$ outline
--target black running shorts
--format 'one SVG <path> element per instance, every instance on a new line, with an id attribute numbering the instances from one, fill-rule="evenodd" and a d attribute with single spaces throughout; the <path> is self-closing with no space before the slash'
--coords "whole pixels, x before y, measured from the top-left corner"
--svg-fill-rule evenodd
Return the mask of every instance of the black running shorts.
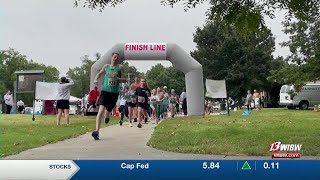
<path id="1" fill-rule="evenodd" d="M 119 93 L 112 93 L 105 91 L 101 91 L 101 95 L 99 97 L 98 102 L 98 106 L 102 105 L 105 106 L 105 107 L 108 112 L 112 112 L 112 111 L 115 106 L 118 99 Z"/>
<path id="2" fill-rule="evenodd" d="M 148 109 L 148 103 L 137 103 L 137 107 L 140 107 L 144 109 Z"/>
<path id="3" fill-rule="evenodd" d="M 70 109 L 70 107 L 69 100 L 57 100 L 56 108 L 58 109 L 62 109 L 62 110 L 66 109 Z"/>
<path id="4" fill-rule="evenodd" d="M 129 102 L 128 105 L 130 107 L 136 107 L 138 106 L 134 103 Z"/>

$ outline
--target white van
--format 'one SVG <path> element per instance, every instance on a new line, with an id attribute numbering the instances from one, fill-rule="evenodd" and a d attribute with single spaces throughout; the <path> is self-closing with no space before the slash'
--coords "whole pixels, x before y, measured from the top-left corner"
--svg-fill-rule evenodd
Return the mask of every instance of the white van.
<path id="1" fill-rule="evenodd" d="M 281 87 L 280 94 L 280 105 L 283 106 L 287 106 L 289 110 L 290 109 L 296 109 L 296 107 L 299 107 L 299 109 L 307 109 L 312 106 L 320 104 L 320 83 L 318 82 L 316 83 L 308 83 L 304 86 L 302 87 L 300 92 L 296 91 L 293 85 L 284 85 Z"/>

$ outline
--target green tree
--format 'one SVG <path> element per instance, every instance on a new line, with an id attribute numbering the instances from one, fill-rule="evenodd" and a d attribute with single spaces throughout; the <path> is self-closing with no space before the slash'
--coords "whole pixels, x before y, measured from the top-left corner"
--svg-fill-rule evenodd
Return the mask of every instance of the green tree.
<path id="1" fill-rule="evenodd" d="M 286 66 L 279 70 L 279 72 L 275 72 L 275 78 L 279 80 L 283 80 L 286 84 L 293 84 L 297 87 L 303 86 L 306 82 L 311 81 L 315 81 L 320 80 L 320 17 L 315 16 L 310 18 L 301 18 L 294 21 L 290 23 L 285 24 L 285 33 L 289 34 L 290 40 L 282 44 L 283 46 L 287 46 L 290 48 L 291 54 L 286 60 Z"/>
<path id="2" fill-rule="evenodd" d="M 12 89 L 13 89 L 13 83 L 16 79 L 15 71 L 24 70 L 43 70 L 45 71 L 44 78 L 48 81 L 52 82 L 57 80 L 59 75 L 59 71 L 55 67 L 51 66 L 48 66 L 44 64 L 37 63 L 32 60 L 28 60 L 26 56 L 21 54 L 17 51 L 11 48 L 8 50 L 4 50 L 0 51 L 1 62 L 0 81 L 4 84 L 5 88 Z"/>
<path id="3" fill-rule="evenodd" d="M 233 23 L 240 27 L 247 29 L 255 30 L 259 27 L 265 27 L 264 17 L 267 16 L 271 18 L 275 18 L 275 12 L 278 10 L 284 10 L 288 12 L 286 18 L 286 22 L 288 22 L 294 17 L 303 18 L 317 14 L 319 17 L 320 5 L 318 0 L 251 0 L 160 0 L 161 5 L 168 5 L 172 7 L 178 3 L 183 3 L 186 11 L 191 8 L 195 8 L 199 4 L 205 2 L 209 2 L 209 6 L 208 15 L 210 20 L 225 20 Z M 99 9 L 100 11 L 104 10 L 106 6 L 115 6 L 126 1 L 124 0 L 75 0 L 75 6 L 79 6 L 80 2 L 84 2 L 84 7 L 88 7 L 91 9 Z"/>
<path id="4" fill-rule="evenodd" d="M 274 50 L 274 39 L 269 29 L 264 29 L 249 36 L 245 37 L 240 36 L 237 28 L 224 22 L 209 22 L 202 28 L 198 28 L 194 36 L 194 41 L 197 45 L 197 49 L 190 54 L 203 65 L 204 77 L 209 79 L 220 80 L 225 79 L 229 96 L 241 97 L 249 89 L 258 89 L 269 90 L 270 84 L 267 78 L 270 74 L 269 73 L 273 59 L 272 53 Z"/>
<path id="5" fill-rule="evenodd" d="M 69 69 L 67 73 L 67 77 L 68 75 L 74 82 L 75 83 L 71 90 L 71 95 L 74 96 L 79 97 L 83 97 L 83 94 L 87 94 L 89 92 L 90 88 L 90 83 L 91 67 L 95 62 L 97 59 L 92 60 L 88 55 L 86 55 L 80 58 L 82 62 L 81 66 L 80 67 L 70 68 Z M 95 56 L 95 58 L 99 58 L 98 52 Z"/>
<path id="6" fill-rule="evenodd" d="M 136 77 L 141 78 L 143 78 L 143 75 L 135 68 L 137 67 L 131 66 L 130 66 L 128 62 L 124 62 L 123 64 L 126 77 L 129 78 L 130 78 L 130 80 L 129 84 L 133 83 L 134 82 L 134 78 Z"/>
<path id="7" fill-rule="evenodd" d="M 150 88 L 154 88 L 166 86 L 170 89 L 175 89 L 177 93 L 181 93 L 183 88 L 185 87 L 185 77 L 183 73 L 177 70 L 172 66 L 167 68 L 160 64 L 156 64 L 158 65 L 153 66 L 150 70 L 146 72 L 146 77 L 148 84 Z"/>
<path id="8" fill-rule="evenodd" d="M 72 68 L 69 68 L 67 75 L 74 81 L 75 85 L 72 87 L 71 92 L 72 95 L 78 97 L 83 97 L 83 94 L 87 94 L 90 90 L 90 86 L 91 66 L 101 57 L 100 53 L 96 53 L 94 59 L 92 59 L 87 55 L 84 56 L 80 58 L 82 62 L 81 66 Z M 123 64 L 125 71 L 126 76 L 128 77 L 128 72 L 132 81 L 135 77 L 141 77 L 141 73 L 133 66 L 129 66 L 128 62 L 124 62 Z"/>
<path id="9" fill-rule="evenodd" d="M 0 88 L 0 92 L 3 94 L 6 89 L 9 89 L 13 91 L 13 83 L 16 79 L 15 71 L 24 70 L 44 70 L 45 72 L 44 77 L 46 81 L 57 81 L 58 75 L 59 77 L 59 72 L 55 67 L 51 66 L 47 66 L 44 64 L 36 63 L 36 62 L 32 60 L 28 60 L 26 56 L 11 48 L 7 50 L 1 50 L 0 53 Z M 32 105 L 33 94 L 22 94 L 20 95 L 19 95 L 18 99 L 22 99 L 27 105 Z"/>
<path id="10" fill-rule="evenodd" d="M 205 2 L 209 3 L 207 14 L 208 20 L 215 21 L 223 21 L 234 26 L 239 30 L 240 30 L 238 35 L 244 36 L 249 36 L 266 28 L 265 17 L 276 18 L 276 12 L 281 11 L 286 12 L 285 21 L 284 19 L 283 25 L 287 34 L 290 35 L 290 40 L 282 45 L 290 48 L 292 54 L 286 61 L 296 64 L 298 69 L 293 72 L 281 73 L 285 76 L 281 78 L 288 80 L 288 79 L 293 79 L 286 76 L 295 72 L 299 73 L 294 76 L 297 77 L 302 77 L 305 79 L 299 78 L 288 83 L 298 84 L 302 81 L 315 81 L 320 79 L 320 65 L 319 60 L 320 48 L 320 33 L 320 5 L 319 0 L 161 0 L 161 5 L 166 5 L 173 6 L 178 3 L 183 3 L 186 11 L 191 8 L 195 8 L 199 4 Z M 75 5 L 78 6 L 80 2 L 84 2 L 84 6 L 93 9 L 99 9 L 101 12 L 107 5 L 115 6 L 124 2 L 126 0 L 75 0 Z M 291 70 L 291 68 L 286 68 L 281 71 Z M 302 72 L 303 76 L 300 76 Z"/>

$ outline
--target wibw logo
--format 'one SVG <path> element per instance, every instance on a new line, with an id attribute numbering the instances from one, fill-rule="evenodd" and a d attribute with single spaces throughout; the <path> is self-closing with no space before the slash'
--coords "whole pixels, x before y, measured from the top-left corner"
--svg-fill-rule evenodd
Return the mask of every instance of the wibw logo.
<path id="1" fill-rule="evenodd" d="M 269 151 L 301 151 L 302 145 L 303 144 L 283 144 L 280 142 L 274 142 L 276 143 L 272 143 L 269 147 Z"/>
<path id="2" fill-rule="evenodd" d="M 276 143 L 272 143 L 269 147 L 269 151 L 272 152 L 272 158 L 300 158 L 300 153 L 302 146 L 302 144 L 283 144 L 280 142 L 274 142 Z"/>

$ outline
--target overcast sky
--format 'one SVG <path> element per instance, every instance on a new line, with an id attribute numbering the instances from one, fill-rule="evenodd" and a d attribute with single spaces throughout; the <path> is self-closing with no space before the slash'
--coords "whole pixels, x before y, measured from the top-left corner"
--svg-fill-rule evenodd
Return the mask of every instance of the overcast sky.
<path id="1" fill-rule="evenodd" d="M 107 8 L 102 13 L 85 8 L 80 7 L 74 8 L 74 0 L 0 0 L 0 49 L 2 50 L 11 47 L 37 62 L 55 66 L 59 69 L 60 75 L 64 75 L 67 71 L 69 67 L 73 67 L 81 65 L 80 57 L 87 54 L 92 57 L 97 52 L 104 54 L 116 43 L 125 42 L 171 42 L 176 43 L 189 52 L 195 48 L 195 44 L 193 41 L 193 34 L 197 26 L 203 26 L 206 18 L 205 13 L 209 5 L 204 4 L 185 13 L 181 4 L 173 8 L 160 5 L 160 0 L 130 0 L 114 8 Z M 276 37 L 276 44 L 288 39 L 282 31 L 281 21 L 284 19 L 281 13 L 279 18 L 271 20 L 267 20 L 267 25 L 271 28 L 273 33 Z M 140 71 L 144 72 L 149 69 L 158 62 L 139 61 L 129 61 L 130 65 L 134 65 Z M 289 53 L 287 48 L 281 48 L 278 44 L 275 55 L 286 55 Z M 167 66 L 172 63 L 163 61 L 160 62 Z"/>

